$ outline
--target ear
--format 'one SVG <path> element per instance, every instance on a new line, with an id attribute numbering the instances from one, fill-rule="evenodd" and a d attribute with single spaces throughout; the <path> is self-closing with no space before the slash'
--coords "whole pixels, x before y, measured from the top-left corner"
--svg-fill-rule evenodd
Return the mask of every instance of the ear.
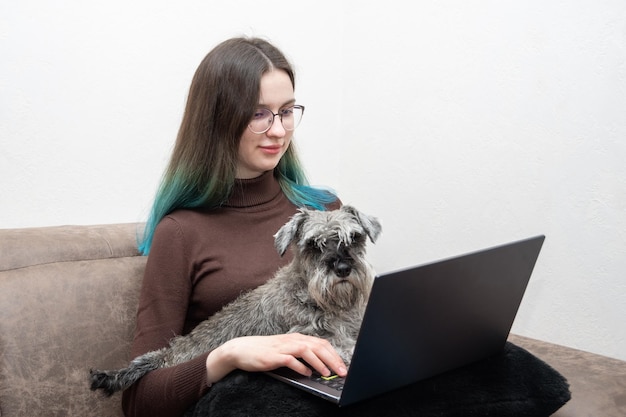
<path id="1" fill-rule="evenodd" d="M 301 226 L 309 216 L 308 212 L 301 208 L 298 213 L 293 216 L 286 224 L 282 226 L 274 236 L 275 239 L 274 244 L 276 249 L 281 257 L 283 256 L 287 249 L 296 237 Z"/>
<path id="2" fill-rule="evenodd" d="M 372 242 L 375 243 L 379 236 L 382 230 L 382 226 L 376 217 L 370 216 L 362 213 L 353 207 L 348 205 L 346 205 L 341 207 L 341 210 L 345 211 L 349 213 L 356 218 L 359 223 L 363 228 Z"/>

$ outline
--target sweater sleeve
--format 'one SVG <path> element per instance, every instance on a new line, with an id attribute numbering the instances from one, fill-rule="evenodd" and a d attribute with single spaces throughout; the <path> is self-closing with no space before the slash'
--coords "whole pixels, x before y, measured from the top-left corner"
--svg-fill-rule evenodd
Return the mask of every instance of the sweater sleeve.
<path id="1" fill-rule="evenodd" d="M 182 416 L 186 410 L 198 401 L 208 390 L 206 371 L 206 360 L 208 352 L 185 363 L 172 367 L 152 371 L 124 392 L 122 401 L 124 414 L 128 417 L 141 417 L 145 416 L 160 417 Z"/>
<path id="2" fill-rule="evenodd" d="M 136 330 L 131 351 L 131 357 L 136 357 L 150 351 L 167 346 L 172 337 L 182 334 L 192 289 L 191 276 L 194 267 L 190 263 L 183 233 L 177 223 L 172 219 L 165 217 L 156 228 L 150 254 L 148 258 L 139 301 Z M 122 404 L 126 417 L 140 417 L 181 416 L 208 391 L 206 368 L 205 364 L 208 352 L 187 362 L 172 367 L 151 371 L 123 393 Z"/>

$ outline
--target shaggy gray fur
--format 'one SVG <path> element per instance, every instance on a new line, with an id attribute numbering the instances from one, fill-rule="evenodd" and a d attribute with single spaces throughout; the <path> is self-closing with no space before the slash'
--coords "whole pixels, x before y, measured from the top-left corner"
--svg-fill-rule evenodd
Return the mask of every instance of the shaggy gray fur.
<path id="1" fill-rule="evenodd" d="M 126 368 L 114 371 L 90 371 L 91 390 L 101 389 L 108 395 L 127 388 L 150 371 L 184 362 L 213 349 L 234 338 L 251 335 L 268 335 L 298 332 L 327 339 L 347 364 L 350 360 L 375 273 L 365 258 L 367 236 L 374 243 L 382 230 L 377 219 L 362 213 L 350 206 L 344 206 L 340 209 L 332 211 L 299 210 L 275 235 L 275 245 L 281 257 L 291 245 L 294 249 L 294 260 L 279 270 L 274 277 L 254 290 L 247 292 L 201 323 L 189 335 L 174 337 L 168 347 L 139 356 Z"/>

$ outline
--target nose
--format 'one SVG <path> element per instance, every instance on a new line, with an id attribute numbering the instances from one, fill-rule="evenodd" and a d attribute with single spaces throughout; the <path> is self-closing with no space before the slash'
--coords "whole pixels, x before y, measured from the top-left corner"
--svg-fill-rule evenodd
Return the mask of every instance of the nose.
<path id="1" fill-rule="evenodd" d="M 338 260 L 334 263 L 333 268 L 335 273 L 338 277 L 343 278 L 348 277 L 346 276 L 350 275 L 352 269 L 350 264 L 343 260 Z"/>
<path id="2" fill-rule="evenodd" d="M 269 129 L 267 130 L 266 135 L 270 137 L 281 137 L 285 136 L 286 132 L 279 117 L 275 115 L 275 116 Z"/>

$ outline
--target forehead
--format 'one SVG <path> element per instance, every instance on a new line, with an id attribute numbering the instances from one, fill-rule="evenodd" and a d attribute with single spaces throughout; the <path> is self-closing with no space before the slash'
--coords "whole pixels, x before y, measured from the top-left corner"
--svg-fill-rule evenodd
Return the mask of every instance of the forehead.
<path id="1" fill-rule="evenodd" d="M 288 74 L 282 70 L 271 70 L 263 75 L 260 82 L 260 100 L 259 104 L 271 108 L 277 108 L 295 102 L 294 89 Z"/>

